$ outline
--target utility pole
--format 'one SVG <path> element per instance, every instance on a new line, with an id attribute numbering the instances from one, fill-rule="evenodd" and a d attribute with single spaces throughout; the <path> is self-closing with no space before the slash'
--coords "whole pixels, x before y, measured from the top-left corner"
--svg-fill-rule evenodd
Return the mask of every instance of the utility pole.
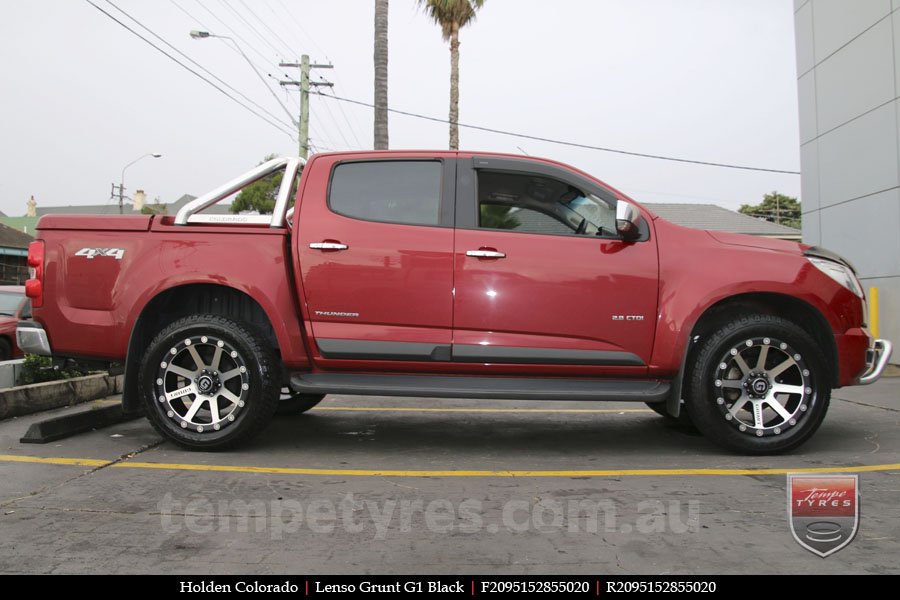
<path id="1" fill-rule="evenodd" d="M 304 159 L 308 158 L 309 142 L 308 138 L 309 122 L 309 95 L 311 87 L 333 87 L 333 83 L 327 82 L 311 82 L 309 78 L 311 69 L 330 69 L 334 66 L 330 64 L 311 64 L 309 55 L 303 54 L 299 63 L 278 63 L 282 67 L 300 68 L 300 80 L 283 80 L 279 82 L 281 86 L 297 86 L 300 91 L 300 116 L 298 127 L 299 156 Z"/>
<path id="2" fill-rule="evenodd" d="M 123 214 L 124 202 L 124 184 L 118 184 L 113 183 L 111 191 L 111 199 L 118 199 L 119 214 Z"/>

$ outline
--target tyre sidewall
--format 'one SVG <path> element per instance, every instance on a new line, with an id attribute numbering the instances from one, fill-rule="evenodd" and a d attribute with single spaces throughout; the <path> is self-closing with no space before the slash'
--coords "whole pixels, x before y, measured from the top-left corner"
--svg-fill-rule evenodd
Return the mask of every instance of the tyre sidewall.
<path id="1" fill-rule="evenodd" d="M 829 374 L 825 370 L 826 360 L 810 335 L 793 323 L 779 317 L 764 315 L 754 315 L 727 324 L 717 330 L 699 349 L 685 399 L 685 404 L 692 421 L 702 433 L 716 443 L 731 450 L 746 454 L 774 454 L 794 449 L 806 441 L 820 426 L 828 409 L 831 386 Z M 807 402 L 808 408 L 796 425 L 778 435 L 757 437 L 740 431 L 725 419 L 716 404 L 718 394 L 713 384 L 718 363 L 727 352 L 747 340 L 761 337 L 771 337 L 787 343 L 805 358 L 815 390 L 815 396 Z"/>
<path id="2" fill-rule="evenodd" d="M 213 450 L 226 448 L 243 439 L 252 431 L 257 429 L 260 421 L 268 421 L 276 409 L 278 389 L 271 383 L 280 377 L 273 372 L 274 364 L 270 353 L 260 341 L 260 336 L 247 326 L 223 317 L 210 316 L 181 319 L 165 329 L 153 340 L 145 353 L 140 367 L 139 388 L 147 416 L 153 425 L 166 437 L 186 447 Z M 219 431 L 205 431 L 201 433 L 180 426 L 179 422 L 166 415 L 166 403 L 159 403 L 155 382 L 159 366 L 169 355 L 170 349 L 183 339 L 204 335 L 221 339 L 234 348 L 246 363 L 249 388 L 245 398 L 245 406 L 241 408 L 233 421 Z"/>

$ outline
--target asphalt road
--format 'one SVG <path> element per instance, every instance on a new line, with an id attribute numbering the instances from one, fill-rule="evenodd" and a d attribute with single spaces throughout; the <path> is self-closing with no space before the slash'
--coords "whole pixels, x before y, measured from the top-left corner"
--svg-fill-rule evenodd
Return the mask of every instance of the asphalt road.
<path id="1" fill-rule="evenodd" d="M 900 573 L 900 380 L 894 377 L 870 387 L 837 390 L 826 422 L 811 442 L 787 457 L 748 458 L 725 453 L 701 438 L 670 425 L 640 404 L 499 402 L 332 396 L 307 415 L 278 418 L 257 442 L 228 453 L 191 453 L 162 442 L 142 419 L 44 445 L 23 445 L 18 442 L 30 423 L 49 413 L 0 422 L 0 573 L 385 573 L 560 574 L 769 573 Z M 800 547 L 787 528 L 786 473 L 811 469 L 858 472 L 861 491 L 861 516 L 857 537 L 841 551 L 823 560 Z"/>

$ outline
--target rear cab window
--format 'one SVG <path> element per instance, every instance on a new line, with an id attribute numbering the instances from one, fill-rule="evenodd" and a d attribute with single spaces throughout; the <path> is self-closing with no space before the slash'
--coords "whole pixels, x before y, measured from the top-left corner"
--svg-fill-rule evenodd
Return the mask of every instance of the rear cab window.
<path id="1" fill-rule="evenodd" d="M 328 206 L 334 212 L 351 218 L 369 221 L 414 225 L 437 226 L 441 224 L 443 166 L 441 160 L 383 160 L 340 163 L 333 169 L 328 197 Z"/>

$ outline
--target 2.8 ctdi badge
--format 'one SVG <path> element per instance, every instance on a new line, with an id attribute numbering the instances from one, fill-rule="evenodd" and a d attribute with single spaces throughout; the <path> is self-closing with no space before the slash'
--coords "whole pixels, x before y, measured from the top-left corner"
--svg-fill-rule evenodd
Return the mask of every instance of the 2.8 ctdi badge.
<path id="1" fill-rule="evenodd" d="M 858 501 L 858 475 L 800 475 L 788 474 L 787 479 L 788 513 L 792 534 L 799 544 L 810 551 L 824 558 L 841 549 L 851 542 L 857 531 L 859 510 Z"/>

